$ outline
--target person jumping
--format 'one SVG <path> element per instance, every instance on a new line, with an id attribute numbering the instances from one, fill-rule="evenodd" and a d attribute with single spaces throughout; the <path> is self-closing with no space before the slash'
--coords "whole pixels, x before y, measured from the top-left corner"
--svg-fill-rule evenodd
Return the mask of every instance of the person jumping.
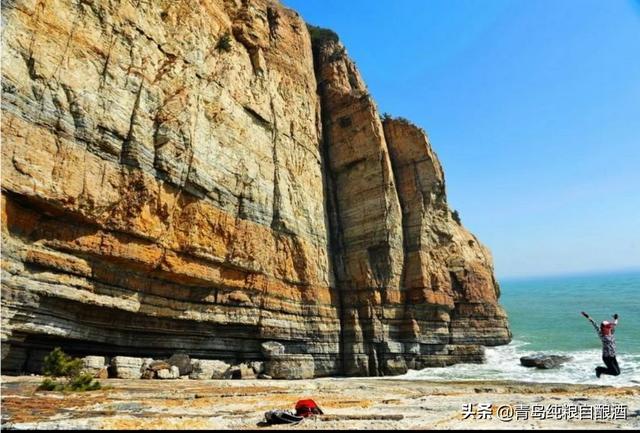
<path id="1" fill-rule="evenodd" d="M 595 368 L 596 376 L 599 378 L 602 374 L 606 374 L 616 376 L 620 374 L 620 370 L 616 358 L 616 347 L 614 334 L 618 321 L 618 314 L 613 314 L 613 322 L 607 321 L 602 321 L 599 327 L 593 319 L 586 313 L 582 312 L 581 314 L 588 319 L 596 330 L 602 342 L 603 351 L 602 352 L 602 358 L 606 366 L 606 367 L 599 366 Z"/>

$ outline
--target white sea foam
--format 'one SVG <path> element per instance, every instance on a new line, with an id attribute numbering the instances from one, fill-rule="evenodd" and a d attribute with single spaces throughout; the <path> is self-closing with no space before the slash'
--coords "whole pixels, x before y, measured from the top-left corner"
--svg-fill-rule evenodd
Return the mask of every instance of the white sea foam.
<path id="1" fill-rule="evenodd" d="M 557 351 L 552 354 L 571 356 L 573 359 L 558 368 L 546 370 L 525 367 L 520 364 L 520 356 L 538 353 L 527 349 L 528 342 L 514 341 L 508 345 L 490 348 L 486 348 L 486 362 L 482 364 L 459 364 L 442 368 L 428 368 L 420 370 L 411 370 L 405 375 L 392 377 L 396 379 L 419 380 L 508 380 L 532 382 L 586 384 L 595 384 L 617 386 L 635 386 L 640 385 L 640 354 L 619 354 L 617 358 L 622 372 L 618 377 L 603 375 L 599 379 L 595 375 L 595 367 L 603 364 L 600 350 L 595 350 L 568 352 Z"/>

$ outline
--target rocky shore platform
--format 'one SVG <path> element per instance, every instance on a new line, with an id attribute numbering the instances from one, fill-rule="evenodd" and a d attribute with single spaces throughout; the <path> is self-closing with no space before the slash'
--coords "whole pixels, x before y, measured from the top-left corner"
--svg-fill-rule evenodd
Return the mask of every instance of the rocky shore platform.
<path id="1" fill-rule="evenodd" d="M 640 387 L 617 388 L 605 386 L 511 382 L 445 382 L 367 378 L 296 380 L 213 380 L 193 381 L 185 380 L 161 381 L 110 379 L 102 380 L 103 390 L 79 393 L 40 392 L 36 390 L 43 377 L 36 376 L 2 376 L 2 429 L 274 429 L 539 429 L 636 429 L 640 428 Z M 296 401 L 304 398 L 314 399 L 324 410 L 325 415 L 307 419 L 299 425 L 268 427 L 259 427 L 265 412 L 274 409 L 293 409 Z M 507 421 L 509 410 L 498 409 L 509 405 L 515 410 L 513 420 Z M 527 413 L 527 419 L 514 419 L 518 413 Z M 480 405 L 492 405 L 488 411 Z"/>

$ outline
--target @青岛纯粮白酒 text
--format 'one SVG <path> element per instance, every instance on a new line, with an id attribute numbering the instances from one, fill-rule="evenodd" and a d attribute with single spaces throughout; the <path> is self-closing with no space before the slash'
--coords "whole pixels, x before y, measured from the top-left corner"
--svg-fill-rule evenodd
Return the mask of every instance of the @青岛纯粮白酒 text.
<path id="1" fill-rule="evenodd" d="M 463 420 L 489 420 L 496 419 L 503 422 L 537 420 L 581 420 L 585 421 L 628 420 L 628 405 L 612 404 L 578 405 L 562 404 L 541 405 L 537 404 L 503 404 L 495 405 L 491 403 L 468 403 L 462 405 L 461 415 Z"/>

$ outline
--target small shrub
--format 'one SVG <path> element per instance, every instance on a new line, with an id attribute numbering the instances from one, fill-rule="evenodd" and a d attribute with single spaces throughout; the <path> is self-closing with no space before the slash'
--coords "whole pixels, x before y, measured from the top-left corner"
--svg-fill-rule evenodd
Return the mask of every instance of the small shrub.
<path id="1" fill-rule="evenodd" d="M 328 42 L 338 42 L 339 38 L 337 34 L 332 30 L 315 26 L 307 23 L 307 29 L 308 29 L 313 47 L 319 47 L 323 45 Z"/>
<path id="2" fill-rule="evenodd" d="M 385 112 L 381 117 L 382 122 L 387 121 L 392 121 L 412 126 L 416 126 L 413 122 L 406 118 L 401 116 L 395 117 L 394 117 L 388 113 Z"/>
<path id="3" fill-rule="evenodd" d="M 65 354 L 59 347 L 57 347 L 45 357 L 44 362 L 43 372 L 46 376 L 59 377 L 70 377 L 79 375 L 82 368 L 83 364 L 81 359 L 74 359 Z"/>
<path id="4" fill-rule="evenodd" d="M 225 34 L 221 36 L 217 43 L 216 48 L 219 51 L 229 52 L 231 49 L 231 37 L 229 33 L 225 33 Z"/>
<path id="5" fill-rule="evenodd" d="M 57 346 L 44 359 L 43 373 L 47 376 L 39 386 L 37 390 L 48 391 L 88 391 L 100 389 L 101 385 L 98 381 L 94 381 L 92 375 L 88 373 L 82 373 L 83 363 L 81 359 L 73 358 L 67 355 Z M 51 378 L 66 378 L 66 380 L 58 381 Z"/>
<path id="6" fill-rule="evenodd" d="M 342 46 L 337 48 L 336 48 L 333 53 L 329 56 L 328 61 L 331 62 L 335 62 L 344 58 L 346 54 L 346 49 Z"/>
<path id="7" fill-rule="evenodd" d="M 38 390 L 49 391 L 61 391 L 63 387 L 63 384 L 55 381 L 49 378 L 45 378 L 38 388 Z"/>
<path id="8" fill-rule="evenodd" d="M 451 215 L 453 219 L 457 224 L 461 225 L 461 220 L 459 214 L 457 210 L 453 210 L 451 213 Z"/>
<path id="9" fill-rule="evenodd" d="M 72 391 L 90 391 L 100 389 L 101 385 L 98 381 L 94 381 L 92 375 L 88 373 L 83 373 L 78 376 L 71 379 L 68 384 L 68 389 Z"/>

